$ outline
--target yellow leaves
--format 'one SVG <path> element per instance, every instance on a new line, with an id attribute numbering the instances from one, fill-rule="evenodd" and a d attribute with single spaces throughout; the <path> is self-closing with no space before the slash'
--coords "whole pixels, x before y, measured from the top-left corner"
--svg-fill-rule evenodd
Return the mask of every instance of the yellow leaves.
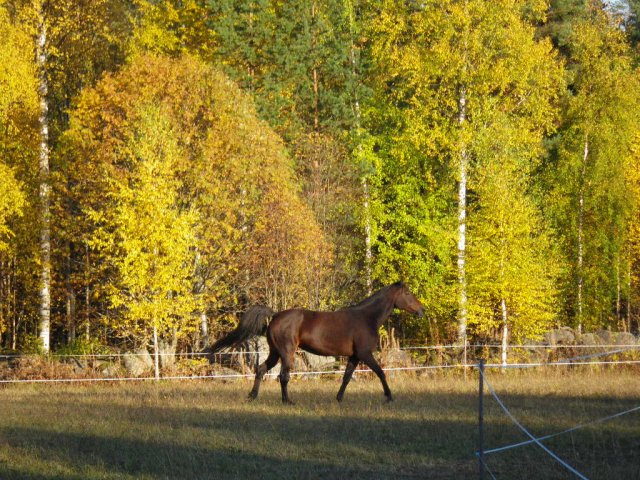
<path id="1" fill-rule="evenodd" d="M 0 3 L 0 125 L 6 125 L 15 118 L 17 111 L 22 110 L 35 112 L 38 107 L 36 66 L 33 60 L 33 41 L 26 31 L 22 27 L 11 22 L 4 7 Z"/>
<path id="2" fill-rule="evenodd" d="M 284 278 L 294 279 L 289 302 L 304 302 L 307 281 L 314 282 L 331 253 L 311 212 L 299 198 L 291 160 L 287 155 L 282 140 L 258 117 L 250 100 L 220 72 L 192 57 L 170 57 L 137 56 L 117 74 L 106 76 L 94 89 L 86 89 L 71 116 L 71 128 L 63 138 L 70 161 L 77 170 L 69 173 L 80 187 L 72 192 L 83 210 L 83 231 L 92 236 L 91 246 L 99 250 L 101 264 L 106 266 L 104 282 L 109 285 L 106 296 L 113 308 L 113 326 L 124 332 L 138 331 L 152 321 L 162 328 L 177 327 L 183 332 L 194 326 L 196 311 L 218 309 L 237 301 L 236 294 L 249 295 L 252 301 L 268 301 L 262 293 Z"/>
<path id="3" fill-rule="evenodd" d="M 197 303 L 191 292 L 196 240 L 193 232 L 196 219 L 194 210 L 181 211 L 178 205 L 178 184 L 174 168 L 180 153 L 174 132 L 160 108 L 143 105 L 128 142 L 135 157 L 129 161 L 132 166 L 129 178 L 116 183 L 116 189 L 110 196 L 111 201 L 106 206 L 106 212 L 101 216 L 103 225 L 96 233 L 93 245 L 104 247 L 118 274 L 117 282 L 110 295 L 111 304 L 128 320 L 127 329 L 133 324 L 154 325 L 164 331 L 174 328 L 188 329 Z"/>
<path id="4" fill-rule="evenodd" d="M 36 142 L 33 125 L 38 113 L 37 81 L 32 39 L 22 26 L 11 21 L 3 4 L 0 2 L 0 253 L 12 250 L 14 234 L 16 230 L 15 218 L 22 215 L 27 205 L 27 186 L 22 182 L 30 177 L 24 166 L 30 162 L 25 157 L 29 157 L 29 147 L 35 146 Z"/>
<path id="5" fill-rule="evenodd" d="M 184 54 L 198 54 L 204 59 L 208 59 L 212 56 L 215 44 L 215 33 L 207 23 L 209 16 L 209 10 L 199 2 L 195 0 L 180 1 L 176 6 L 173 1 L 156 2 L 145 0 L 135 0 L 137 12 L 132 38 L 128 48 L 130 58 L 151 53 L 155 54 L 176 56 Z"/>
<path id="6" fill-rule="evenodd" d="M 17 216 L 22 215 L 22 210 L 25 204 L 25 197 L 20 184 L 15 178 L 13 170 L 6 166 L 0 160 L 0 253 L 7 251 L 10 247 L 9 242 L 13 236 L 13 232 L 6 223 L 13 216 Z"/>

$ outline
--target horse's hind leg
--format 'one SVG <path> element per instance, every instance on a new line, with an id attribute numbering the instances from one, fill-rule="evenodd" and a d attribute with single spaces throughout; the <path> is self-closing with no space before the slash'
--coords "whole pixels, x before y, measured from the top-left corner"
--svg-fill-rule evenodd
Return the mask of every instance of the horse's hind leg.
<path id="1" fill-rule="evenodd" d="M 293 365 L 294 359 L 294 353 L 290 353 L 282 356 L 281 368 L 280 377 L 279 375 L 280 380 L 282 397 L 282 402 L 286 404 L 293 404 L 288 395 L 288 385 L 290 378 L 290 372 Z"/>
<path id="2" fill-rule="evenodd" d="M 378 376 L 383 386 L 384 394 L 389 402 L 393 400 L 391 392 L 387 383 L 385 374 L 384 372 L 373 356 L 371 352 L 369 352 L 360 357 L 363 362 Z"/>
<path id="3" fill-rule="evenodd" d="M 248 396 L 250 400 L 254 400 L 258 395 L 261 381 L 265 374 L 276 365 L 279 358 L 279 355 L 275 349 L 270 348 L 269 354 L 265 362 L 260 365 L 257 369 L 253 387 Z"/>
<path id="4" fill-rule="evenodd" d="M 342 384 L 337 395 L 337 401 L 340 402 L 342 401 L 344 393 L 348 384 L 350 381 L 353 373 L 357 365 L 358 361 L 358 357 L 356 356 L 349 357 L 349 359 L 345 371 Z"/>

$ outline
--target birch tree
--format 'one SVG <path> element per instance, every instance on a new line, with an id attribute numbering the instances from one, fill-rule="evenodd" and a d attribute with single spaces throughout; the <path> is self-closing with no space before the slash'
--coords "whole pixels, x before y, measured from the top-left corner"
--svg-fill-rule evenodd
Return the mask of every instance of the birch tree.
<path id="1" fill-rule="evenodd" d="M 176 205 L 182 209 L 195 211 L 197 216 L 193 231 L 196 241 L 193 253 L 192 296 L 199 297 L 199 306 L 209 319 L 208 333 L 232 320 L 240 302 L 264 302 L 278 296 L 272 292 L 280 287 L 280 277 L 276 281 L 263 268 L 262 259 L 278 259 L 277 271 L 296 279 L 288 285 L 287 302 L 310 304 L 307 287 L 326 272 L 324 263 L 331 260 L 325 249 L 326 243 L 310 210 L 300 199 L 291 159 L 286 153 L 282 140 L 257 116 L 254 104 L 232 81 L 218 70 L 193 57 L 174 58 L 139 55 L 132 58 L 130 64 L 115 75 L 108 75 L 92 89 L 86 89 L 72 112 L 70 128 L 63 137 L 64 149 L 73 167 L 68 173 L 76 185 L 73 194 L 82 211 L 104 211 L 104 198 L 113 195 L 114 183 L 119 184 L 131 176 L 134 145 L 131 128 L 139 124 L 140 109 L 152 105 L 161 106 L 162 119 L 171 127 L 168 132 L 177 144 L 173 161 L 166 168 L 173 172 L 173 180 L 178 181 Z M 109 251 L 94 256 L 88 275 L 97 279 L 95 293 L 100 303 L 110 295 L 111 273 Z M 88 239 L 100 226 L 99 218 L 82 213 L 76 219 Z M 290 236 L 283 223 L 285 218 L 289 218 Z"/>
<path id="2" fill-rule="evenodd" d="M 549 165 L 549 174 L 553 184 L 550 200 L 551 212 L 562 242 L 569 274 L 563 278 L 568 321 L 580 330 L 607 324 L 621 288 L 619 269 L 624 252 L 625 225 L 628 220 L 630 194 L 625 180 L 624 165 L 638 126 L 638 81 L 624 36 L 608 14 L 602 8 L 593 8 L 588 19 L 574 24 L 569 45 L 570 91 L 560 133 L 554 145 L 554 162 Z"/>
<path id="3" fill-rule="evenodd" d="M 177 338 L 190 332 L 195 326 L 194 312 L 198 303 L 192 292 L 192 283 L 196 242 L 194 227 L 196 216 L 194 211 L 180 208 L 178 191 L 180 184 L 176 176 L 176 164 L 181 154 L 176 135 L 160 109 L 153 106 L 143 106 L 126 143 L 126 149 L 117 153 L 121 162 L 131 165 L 128 177 L 113 180 L 113 188 L 101 210 L 89 212 L 101 226 L 94 234 L 91 245 L 106 254 L 114 267 L 114 277 L 108 288 L 108 297 L 112 308 L 118 312 L 113 327 L 122 334 L 144 344 L 146 340 L 152 340 L 157 373 L 160 340 L 176 345 Z"/>
<path id="4" fill-rule="evenodd" d="M 452 304 L 445 306 L 439 299 L 443 292 L 434 288 L 434 277 L 439 277 L 440 289 L 450 288 L 452 275 L 457 276 L 456 339 L 462 344 L 466 340 L 469 310 L 476 300 L 469 296 L 469 263 L 476 260 L 469 256 L 468 247 L 474 241 L 471 214 L 481 201 L 478 196 L 478 183 L 482 165 L 480 159 L 491 158 L 496 148 L 482 140 L 489 132 L 503 139 L 511 121 L 513 125 L 509 146 L 500 146 L 509 152 L 505 158 L 515 155 L 523 165 L 540 156 L 542 137 L 552 126 L 562 74 L 549 42 L 536 40 L 533 22 L 541 16 L 545 3 L 511 1 L 485 2 L 467 0 L 409 5 L 383 2 L 382 14 L 372 22 L 373 54 L 381 73 L 376 83 L 380 103 L 371 117 L 373 129 L 380 129 L 384 133 L 378 136 L 380 155 L 377 193 L 384 216 L 379 216 L 377 234 L 378 262 L 384 265 L 414 254 L 419 243 L 422 247 L 420 260 L 408 261 L 419 273 L 421 283 L 432 287 L 424 295 L 435 295 L 443 313 L 451 314 Z M 467 194 L 474 192 L 475 207 Z M 453 205 L 448 201 L 453 195 L 457 199 Z M 532 154 L 522 154 L 532 147 Z M 389 187 L 398 194 L 388 194 Z"/>
<path id="5" fill-rule="evenodd" d="M 48 48 L 47 33 L 48 23 L 45 11 L 45 5 L 42 1 L 38 3 L 37 20 L 38 28 L 36 42 L 36 53 L 39 83 L 38 90 L 40 101 L 40 113 L 39 117 L 40 133 L 39 161 L 38 165 L 39 177 L 40 225 L 40 313 L 39 336 L 45 353 L 50 352 L 51 303 L 51 228 L 50 209 L 51 193 L 49 156 L 50 152 L 49 139 L 49 102 L 48 98 L 49 88 L 47 73 L 47 64 Z"/>

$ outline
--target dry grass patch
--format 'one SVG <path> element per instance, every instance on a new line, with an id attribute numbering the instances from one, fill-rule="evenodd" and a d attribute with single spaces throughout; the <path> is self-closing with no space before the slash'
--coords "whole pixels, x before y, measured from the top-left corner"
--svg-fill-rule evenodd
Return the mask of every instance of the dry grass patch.
<path id="1" fill-rule="evenodd" d="M 354 478 L 371 479 L 423 478 L 470 478 L 476 475 L 477 407 L 477 376 L 439 375 L 426 376 L 396 375 L 389 380 L 397 401 L 386 405 L 378 380 L 362 374 L 349 387 L 342 405 L 334 401 L 340 378 L 291 381 L 290 390 L 295 406 L 282 406 L 277 381 L 265 381 L 259 400 L 250 404 L 245 399 L 251 383 L 245 380 L 223 383 L 219 381 L 62 385 L 11 385 L 0 388 L 0 479 L 225 479 L 244 478 L 279 479 Z M 547 370 L 540 372 L 488 373 L 488 378 L 511 410 L 534 434 L 547 434 L 640 405 L 640 381 L 635 371 Z M 638 463 L 634 456 L 640 446 L 640 415 L 635 414 L 547 442 L 549 446 L 593 480 L 599 478 L 638 478 Z M 536 472 L 535 478 L 570 478 L 533 445 L 487 459 L 497 478 L 523 478 L 523 470 Z M 487 446 L 496 446 L 524 439 L 487 396 Z"/>

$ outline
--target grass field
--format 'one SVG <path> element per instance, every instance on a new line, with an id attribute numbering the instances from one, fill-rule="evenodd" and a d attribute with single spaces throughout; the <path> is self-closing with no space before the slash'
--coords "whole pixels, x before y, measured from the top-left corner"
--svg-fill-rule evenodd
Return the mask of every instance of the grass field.
<path id="1" fill-rule="evenodd" d="M 334 400 L 340 379 L 292 380 L 290 390 L 295 406 L 282 406 L 279 400 L 278 382 L 265 381 L 260 398 L 251 404 L 244 400 L 251 384 L 247 379 L 225 383 L 218 381 L 100 384 L 11 385 L 0 387 L 0 479 L 216 479 L 249 478 L 272 479 L 391 479 L 414 478 L 447 479 L 477 478 L 477 462 L 473 454 L 477 443 L 477 373 L 462 376 L 452 373 L 429 376 L 395 375 L 389 381 L 397 400 L 386 405 L 377 379 L 362 375 L 350 385 L 342 405 Z M 547 434 L 640 406 L 640 374 L 619 368 L 603 370 L 553 370 L 501 373 L 490 370 L 487 377 L 514 415 L 537 436 Z M 628 415 L 544 442 L 589 479 L 640 479 L 640 412 Z M 532 445 L 487 457 L 488 464 L 497 479 L 561 479 L 576 478 Z M 526 439 L 486 395 L 486 447 L 498 446 Z"/>

